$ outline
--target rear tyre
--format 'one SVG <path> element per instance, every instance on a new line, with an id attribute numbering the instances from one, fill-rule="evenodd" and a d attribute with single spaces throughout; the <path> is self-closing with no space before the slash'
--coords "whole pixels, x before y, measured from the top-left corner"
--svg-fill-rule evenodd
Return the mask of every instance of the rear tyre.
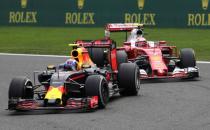
<path id="1" fill-rule="evenodd" d="M 140 88 L 140 78 L 139 69 L 137 65 L 133 63 L 122 63 L 119 68 L 118 73 L 118 80 L 120 91 L 120 95 L 123 96 L 134 96 L 138 95 L 138 92 Z"/>
<path id="2" fill-rule="evenodd" d="M 31 81 L 27 78 L 25 77 L 15 77 L 17 78 L 13 78 L 10 84 L 9 89 L 9 99 L 15 98 L 15 99 L 19 98 L 26 99 L 33 99 L 34 95 L 33 85 Z"/>
<path id="3" fill-rule="evenodd" d="M 87 49 L 89 53 L 89 55 L 91 59 L 93 62 L 94 63 L 98 66 L 96 67 L 103 67 L 105 63 L 104 60 L 105 59 L 104 50 L 103 48 L 87 48 Z"/>
<path id="4" fill-rule="evenodd" d="M 195 54 L 193 49 L 189 48 L 183 48 L 185 49 L 181 49 L 180 52 L 180 68 L 182 68 L 195 67 L 196 65 Z"/>
<path id="5" fill-rule="evenodd" d="M 98 96 L 99 101 L 99 105 L 98 103 L 100 109 L 105 108 L 108 102 L 109 98 L 109 91 L 108 84 L 104 77 L 100 75 L 90 75 L 92 76 L 88 76 L 88 78 L 86 80 L 85 84 L 85 88 L 86 96 Z"/>
<path id="6" fill-rule="evenodd" d="M 117 62 L 118 66 L 122 63 L 127 63 L 128 61 L 128 57 L 125 51 L 124 50 L 121 50 L 117 51 Z"/>

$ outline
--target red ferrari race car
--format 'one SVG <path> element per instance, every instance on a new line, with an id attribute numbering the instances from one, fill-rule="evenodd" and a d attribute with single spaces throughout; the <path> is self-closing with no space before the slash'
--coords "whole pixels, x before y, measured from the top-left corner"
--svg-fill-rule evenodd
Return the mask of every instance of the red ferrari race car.
<path id="1" fill-rule="evenodd" d="M 34 83 L 29 79 L 25 77 L 17 77 L 13 79 L 10 84 L 9 91 L 8 109 L 11 110 L 68 110 L 82 110 L 86 111 L 93 110 L 97 108 L 105 108 L 106 105 L 110 97 L 118 93 L 124 96 L 131 95 L 137 95 L 140 88 L 139 70 L 137 65 L 133 63 L 117 63 L 117 56 L 116 45 L 113 41 L 109 40 L 104 43 L 104 41 L 90 41 L 92 42 L 79 41 L 75 44 L 71 44 L 73 47 L 70 58 L 66 62 L 56 66 L 52 65 L 47 67 L 47 71 L 38 71 L 34 72 Z M 39 84 L 35 84 L 35 81 L 38 79 Z M 126 59 L 125 54 L 120 57 Z M 89 55 L 94 59 L 92 60 Z M 96 61 L 96 65 L 94 62 L 92 61 Z"/>
<path id="2" fill-rule="evenodd" d="M 106 39 L 110 39 L 110 32 L 126 32 L 126 38 L 123 44 L 123 47 L 118 48 L 118 49 L 126 52 L 129 60 L 135 63 L 139 66 L 140 72 L 140 78 L 142 79 L 161 78 L 192 78 L 199 77 L 199 70 L 197 66 L 196 65 L 195 53 L 193 49 L 189 48 L 187 48 L 181 49 L 179 53 L 177 53 L 177 49 L 176 46 L 169 46 L 166 41 L 147 41 L 144 36 L 144 32 L 143 31 L 144 29 L 142 24 L 134 23 L 123 23 L 125 24 L 119 23 L 113 23 L 111 24 L 107 24 L 105 28 L 105 35 Z M 131 33 L 128 37 L 127 33 Z"/>

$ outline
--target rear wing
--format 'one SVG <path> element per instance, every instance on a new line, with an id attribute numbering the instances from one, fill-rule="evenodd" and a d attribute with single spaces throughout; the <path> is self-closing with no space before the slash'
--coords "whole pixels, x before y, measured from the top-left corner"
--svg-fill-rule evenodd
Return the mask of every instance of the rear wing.
<path id="1" fill-rule="evenodd" d="M 92 48 L 109 48 L 113 49 L 116 48 L 116 42 L 112 40 L 108 39 L 110 40 L 106 40 L 103 39 L 99 40 L 78 40 L 73 43 L 74 44 L 69 44 L 69 46 L 77 47 Z"/>
<path id="2" fill-rule="evenodd" d="M 143 29 L 143 24 L 137 23 L 110 23 L 106 25 L 105 30 L 111 32 L 116 32 L 127 31 L 125 32 L 130 31 L 133 30 L 131 29 L 138 28 Z"/>

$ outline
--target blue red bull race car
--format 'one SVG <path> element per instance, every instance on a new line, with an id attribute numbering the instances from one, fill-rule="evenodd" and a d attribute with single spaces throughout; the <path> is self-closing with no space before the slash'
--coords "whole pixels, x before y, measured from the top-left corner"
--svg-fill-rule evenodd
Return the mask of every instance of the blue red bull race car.
<path id="1" fill-rule="evenodd" d="M 110 23 L 112 24 L 107 24 L 105 28 L 105 38 L 107 39 L 111 39 L 110 37 L 110 33 L 113 32 L 126 32 L 126 38 L 123 44 L 123 46 L 118 48 L 118 50 L 124 51 L 127 55 L 129 60 L 130 61 L 137 64 L 140 70 L 140 78 L 142 79 L 165 78 L 194 78 L 199 77 L 199 70 L 196 64 L 195 51 L 191 48 L 187 48 L 181 49 L 179 53 L 178 52 L 176 46 L 172 46 L 168 45 L 166 41 L 148 41 L 144 36 L 144 31 L 143 24 L 135 23 Z"/>
<path id="2" fill-rule="evenodd" d="M 25 77 L 17 77 L 13 78 L 10 84 L 9 91 L 8 109 L 11 110 L 82 110 L 86 111 L 93 110 L 97 108 L 105 108 L 109 100 L 109 98 L 118 93 L 123 96 L 132 95 L 137 95 L 140 88 L 139 70 L 137 65 L 133 63 L 127 63 L 127 56 L 123 53 L 117 52 L 115 42 L 111 40 L 107 40 L 105 41 L 101 40 L 89 41 L 81 40 L 69 45 L 73 47 L 70 58 L 66 62 L 56 66 L 52 65 L 48 66 L 46 71 L 38 71 L 34 72 L 34 83 L 29 79 Z M 118 61 L 117 58 L 117 57 L 125 60 Z M 39 83 L 34 84 L 37 79 Z"/>

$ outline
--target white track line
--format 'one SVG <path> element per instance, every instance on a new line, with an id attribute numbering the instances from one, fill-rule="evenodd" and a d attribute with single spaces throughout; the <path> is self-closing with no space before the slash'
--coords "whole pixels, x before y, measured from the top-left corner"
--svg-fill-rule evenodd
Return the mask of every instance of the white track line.
<path id="1" fill-rule="evenodd" d="M 21 54 L 7 53 L 0 53 L 0 55 L 11 56 L 23 56 L 36 57 L 56 57 L 54 58 L 58 57 L 65 58 L 70 56 L 56 55 L 45 55 L 31 54 Z"/>
<path id="2" fill-rule="evenodd" d="M 0 55 L 11 56 L 24 56 L 37 57 L 56 57 L 54 58 L 58 57 L 63 58 L 67 58 L 70 56 L 56 55 L 45 55 L 31 54 L 21 54 L 7 53 L 0 53 Z M 208 61 L 197 61 L 197 63 L 208 64 L 210 64 L 210 62 Z"/>
<path id="3" fill-rule="evenodd" d="M 206 64 L 210 64 L 210 62 L 206 61 L 197 61 L 197 63 Z"/>

